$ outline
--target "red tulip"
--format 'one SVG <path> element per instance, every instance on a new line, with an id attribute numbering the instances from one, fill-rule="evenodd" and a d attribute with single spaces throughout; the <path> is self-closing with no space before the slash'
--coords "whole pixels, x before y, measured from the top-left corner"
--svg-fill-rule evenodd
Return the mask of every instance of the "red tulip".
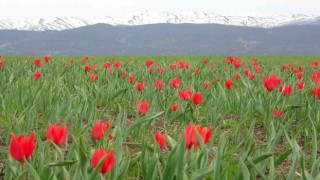
<path id="1" fill-rule="evenodd" d="M 171 79 L 171 83 L 172 87 L 177 88 L 181 85 L 180 79 L 177 77 L 175 77 L 172 81 Z"/>
<path id="2" fill-rule="evenodd" d="M 284 71 L 288 69 L 286 65 L 282 65 L 281 69 L 282 67 L 282 71 Z"/>
<path id="3" fill-rule="evenodd" d="M 277 118 L 281 118 L 283 113 L 281 110 L 275 109 L 273 115 L 274 113 L 274 117 Z"/>
<path id="4" fill-rule="evenodd" d="M 160 90 L 162 90 L 163 89 L 165 84 L 164 83 L 163 81 L 159 80 L 155 80 L 155 84 L 157 89 Z"/>
<path id="5" fill-rule="evenodd" d="M 85 64 L 84 67 L 85 71 L 87 72 L 91 72 L 91 66 L 89 64 Z"/>
<path id="6" fill-rule="evenodd" d="M 163 68 L 159 68 L 158 71 L 158 73 L 162 75 L 163 73 L 164 75 L 164 69 Z"/>
<path id="7" fill-rule="evenodd" d="M 142 82 L 138 82 L 136 85 L 136 90 L 138 91 L 142 91 L 144 88 L 144 83 Z"/>
<path id="8" fill-rule="evenodd" d="M 148 67 L 152 65 L 153 63 L 153 61 L 151 60 L 146 60 L 145 63 L 146 66 Z"/>
<path id="9" fill-rule="evenodd" d="M 41 65 L 41 60 L 40 59 L 36 59 L 35 58 L 34 63 L 37 67 L 41 67 L 42 63 Z"/>
<path id="10" fill-rule="evenodd" d="M 233 79 L 237 81 L 239 79 L 239 75 L 235 73 L 233 76 Z"/>
<path id="11" fill-rule="evenodd" d="M 98 120 L 95 124 L 92 129 L 92 135 L 96 140 L 100 140 L 103 136 L 104 134 L 108 129 L 111 123 L 109 120 L 107 123 L 100 122 L 102 121 L 100 120 Z"/>
<path id="12" fill-rule="evenodd" d="M 212 128 L 203 127 L 201 126 L 197 126 L 197 130 L 199 134 L 204 142 L 204 144 L 207 144 L 209 141 L 212 134 Z"/>
<path id="13" fill-rule="evenodd" d="M 186 101 L 190 100 L 192 96 L 192 92 L 190 91 L 190 87 L 188 87 L 188 89 L 178 91 L 178 93 L 181 99 L 185 100 Z"/>
<path id="14" fill-rule="evenodd" d="M 44 61 L 47 62 L 52 58 L 49 56 L 44 56 Z"/>
<path id="15" fill-rule="evenodd" d="M 316 60 L 312 62 L 312 68 L 315 69 L 316 69 L 319 63 L 317 60 Z"/>
<path id="16" fill-rule="evenodd" d="M 262 71 L 262 68 L 258 66 L 256 68 L 256 72 L 259 73 L 263 72 Z"/>
<path id="17" fill-rule="evenodd" d="M 203 86 L 205 89 L 209 89 L 211 86 L 210 82 L 206 81 L 207 82 L 204 82 Z"/>
<path id="18" fill-rule="evenodd" d="M 128 72 L 123 71 L 122 73 L 121 71 L 121 77 L 126 77 L 127 73 Z"/>
<path id="19" fill-rule="evenodd" d="M 297 89 L 301 90 L 302 88 L 303 90 L 304 85 L 304 81 L 300 81 L 302 82 L 298 82 L 297 85 Z"/>
<path id="20" fill-rule="evenodd" d="M 109 68 L 109 74 L 112 74 L 113 73 L 113 69 L 111 68 Z"/>
<path id="21" fill-rule="evenodd" d="M 74 60 L 72 58 L 70 61 L 70 64 L 73 64 L 74 62 Z"/>
<path id="22" fill-rule="evenodd" d="M 60 126 L 59 126 L 56 124 L 53 125 L 49 124 L 46 135 L 48 140 L 50 140 L 55 143 L 55 144 L 59 146 L 63 144 L 67 137 L 67 130 L 66 125 Z"/>
<path id="23" fill-rule="evenodd" d="M 198 74 L 196 75 L 200 74 L 201 70 L 200 72 L 200 69 L 195 69 L 195 74 Z"/>
<path id="24" fill-rule="evenodd" d="M 172 69 L 172 70 L 177 68 L 176 65 L 177 64 L 169 64 L 169 68 Z"/>
<path id="25" fill-rule="evenodd" d="M 153 68 L 150 68 L 149 70 L 149 74 L 153 74 L 153 70 L 154 72 Z"/>
<path id="26" fill-rule="evenodd" d="M 115 63 L 114 66 L 114 67 L 118 68 L 122 66 L 123 64 L 123 62 L 121 61 L 119 61 Z"/>
<path id="27" fill-rule="evenodd" d="M 29 136 L 29 138 L 24 136 L 25 135 L 21 135 L 18 137 L 13 133 L 11 133 L 10 151 L 11 156 L 16 160 L 22 163 L 23 161 L 28 159 L 33 152 L 35 148 L 36 144 L 35 140 L 34 131 L 32 131 Z"/>
<path id="28" fill-rule="evenodd" d="M 39 79 L 41 77 L 41 73 L 37 71 L 36 72 L 35 71 L 33 75 L 34 79 L 38 80 L 36 79 Z"/>
<path id="29" fill-rule="evenodd" d="M 146 114 L 149 110 L 149 105 L 147 101 L 145 100 L 141 103 L 139 100 L 136 104 L 136 106 L 139 112 L 139 115 Z"/>
<path id="30" fill-rule="evenodd" d="M 106 150 L 106 151 L 102 148 L 98 149 L 96 149 L 93 154 L 91 161 L 92 166 L 95 168 L 98 164 L 101 158 L 106 157 L 106 158 L 103 163 L 99 172 L 103 174 L 106 173 L 112 169 L 116 161 L 114 154 L 114 150 L 113 149 L 109 150 Z"/>
<path id="31" fill-rule="evenodd" d="M 304 76 L 303 75 L 299 70 L 296 74 L 295 72 L 297 78 L 300 79 Z"/>
<path id="32" fill-rule="evenodd" d="M 245 75 L 249 75 L 250 71 L 249 69 L 245 69 L 244 72 Z"/>
<path id="33" fill-rule="evenodd" d="M 188 69 L 189 67 L 189 65 L 186 61 L 180 60 L 179 59 L 178 64 L 180 68 L 184 68 Z"/>
<path id="34" fill-rule="evenodd" d="M 282 94 L 285 96 L 289 96 L 292 92 L 292 85 L 291 84 L 289 85 L 284 84 L 283 86 L 280 86 L 279 91 L 284 93 Z"/>
<path id="35" fill-rule="evenodd" d="M 231 79 L 227 79 L 225 82 L 225 86 L 229 89 L 233 87 L 234 85 L 234 84 Z"/>
<path id="36" fill-rule="evenodd" d="M 193 101 L 195 105 L 201 104 L 203 100 L 203 97 L 201 92 L 196 92 L 198 93 L 195 93 L 193 97 Z"/>
<path id="37" fill-rule="evenodd" d="M 173 111 L 177 111 L 179 107 L 179 104 L 174 103 L 173 105 L 172 103 L 171 110 Z"/>
<path id="38" fill-rule="evenodd" d="M 185 129 L 185 131 L 186 135 L 185 133 L 186 141 L 186 147 L 189 149 L 193 147 L 191 146 L 195 146 L 199 143 L 198 142 L 195 132 L 196 126 L 192 123 L 190 123 Z"/>
<path id="39" fill-rule="evenodd" d="M 257 76 L 255 74 L 251 73 L 248 74 L 250 80 L 252 80 Z"/>
<path id="40" fill-rule="evenodd" d="M 210 67 L 211 69 L 215 68 L 215 64 L 211 64 Z"/>
<path id="41" fill-rule="evenodd" d="M 129 81 L 131 84 L 134 83 L 135 79 L 135 76 L 131 76 L 133 75 L 129 76 Z"/>
<path id="42" fill-rule="evenodd" d="M 203 62 L 203 64 L 207 64 L 208 62 L 208 60 L 204 59 Z"/>
<path id="43" fill-rule="evenodd" d="M 109 140 L 112 140 L 113 139 L 113 135 L 111 134 L 109 134 L 108 137 Z"/>
<path id="44" fill-rule="evenodd" d="M 199 143 L 196 135 L 196 131 L 197 131 L 204 143 L 207 144 L 210 139 L 210 138 L 212 134 L 212 128 L 208 128 L 200 126 L 196 126 L 192 123 L 191 123 L 185 128 L 186 138 L 186 147 L 189 149 L 193 147 L 191 146 L 198 146 Z"/>
<path id="45" fill-rule="evenodd" d="M 6 63 L 4 61 L 0 61 L 0 68 Z"/>
<path id="46" fill-rule="evenodd" d="M 160 134 L 162 133 L 157 132 L 155 136 L 155 138 L 157 142 L 160 147 L 160 148 L 164 149 L 167 148 L 168 144 L 168 142 L 167 142 L 165 134 Z"/>
<path id="47" fill-rule="evenodd" d="M 315 94 L 320 101 L 320 86 L 319 86 L 314 90 L 313 94 Z M 312 94 L 312 91 L 311 92 Z"/>
<path id="48" fill-rule="evenodd" d="M 263 81 L 264 85 L 268 91 L 272 91 L 280 82 L 281 80 L 277 78 L 275 74 L 271 74 L 268 78 L 264 78 Z"/>
<path id="49" fill-rule="evenodd" d="M 103 66 L 105 67 L 103 68 L 110 68 L 111 64 L 110 62 L 105 62 Z"/>
<path id="50" fill-rule="evenodd" d="M 98 75 L 94 74 L 90 74 L 90 79 L 92 82 L 96 82 L 98 79 Z"/>

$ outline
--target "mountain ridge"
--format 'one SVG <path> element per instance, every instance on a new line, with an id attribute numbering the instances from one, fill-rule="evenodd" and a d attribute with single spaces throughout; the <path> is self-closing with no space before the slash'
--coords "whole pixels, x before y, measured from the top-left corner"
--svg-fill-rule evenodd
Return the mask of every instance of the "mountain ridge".
<path id="1" fill-rule="evenodd" d="M 201 11 L 181 11 L 176 13 L 168 12 L 146 12 L 129 16 L 120 16 L 116 17 L 108 16 L 92 17 L 88 18 L 68 17 L 62 17 L 46 18 L 10 20 L 11 19 L 0 19 L 0 29 L 7 30 L 28 30 L 33 31 L 60 30 L 72 29 L 80 27 L 102 23 L 105 24 L 109 24 L 114 26 L 123 25 L 127 25 L 134 26 L 138 25 L 159 24 L 165 23 L 176 24 L 183 24 L 187 23 L 196 24 L 214 24 L 231 25 L 251 27 L 255 27 L 270 28 L 291 25 L 320 25 L 320 15 L 314 15 L 296 14 L 288 15 L 267 15 L 245 16 L 233 16 L 229 15 L 227 16 Z"/>
<path id="2" fill-rule="evenodd" d="M 216 24 L 160 24 L 133 26 L 115 26 L 104 24 L 97 24 L 78 28 L 59 31 L 30 31 L 8 30 L 0 30 L 0 54 L 5 55 L 254 55 L 277 54 L 320 54 L 320 26 L 304 25 L 287 26 L 272 28 L 266 28 L 224 25 Z"/>

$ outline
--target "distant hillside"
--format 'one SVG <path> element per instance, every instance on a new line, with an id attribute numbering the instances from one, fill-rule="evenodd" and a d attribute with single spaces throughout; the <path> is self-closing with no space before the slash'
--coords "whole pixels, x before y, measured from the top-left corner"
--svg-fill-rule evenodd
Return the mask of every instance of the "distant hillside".
<path id="1" fill-rule="evenodd" d="M 238 26 L 211 24 L 160 24 L 133 26 L 113 26 L 105 24 L 98 24 L 79 28 L 60 31 L 29 31 L 7 30 L 0 30 L 0 54 L 5 55 L 112 55 L 209 55 L 222 54 L 220 55 L 235 54 L 239 55 L 246 54 L 320 54 L 320 26 L 316 25 L 283 26 L 276 28 L 261 28 Z"/>

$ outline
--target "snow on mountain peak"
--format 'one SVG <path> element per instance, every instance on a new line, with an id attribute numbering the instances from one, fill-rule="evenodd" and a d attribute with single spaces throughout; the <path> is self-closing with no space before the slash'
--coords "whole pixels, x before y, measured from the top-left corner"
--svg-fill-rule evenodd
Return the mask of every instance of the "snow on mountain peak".
<path id="1" fill-rule="evenodd" d="M 30 30 L 33 31 L 58 30 L 72 29 L 78 27 L 102 23 L 113 25 L 143 25 L 147 24 L 170 23 L 176 24 L 185 23 L 192 23 L 196 24 L 211 23 L 227 25 L 258 27 L 267 28 L 293 24 L 306 24 L 318 21 L 320 20 L 320 16 L 314 15 L 296 14 L 290 15 L 286 15 L 242 16 L 225 16 L 202 11 L 190 11 L 184 10 L 176 13 L 168 12 L 146 12 L 130 16 L 118 17 L 103 16 L 87 18 L 67 17 L 42 18 L 34 19 L 15 20 L 5 19 L 0 19 L 0 29 Z"/>

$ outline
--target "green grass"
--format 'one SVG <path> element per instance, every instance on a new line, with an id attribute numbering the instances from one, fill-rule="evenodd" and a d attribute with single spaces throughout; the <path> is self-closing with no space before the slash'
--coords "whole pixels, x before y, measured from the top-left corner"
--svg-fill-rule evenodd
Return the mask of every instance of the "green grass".
<path id="1" fill-rule="evenodd" d="M 152 56 L 113 57 L 97 57 L 81 63 L 82 56 L 52 57 L 48 63 L 42 61 L 42 68 L 37 68 L 33 63 L 34 57 L 2 57 L 5 64 L 0 69 L 0 137 L 1 147 L 0 161 L 4 168 L 0 168 L 1 177 L 8 179 L 27 178 L 34 179 L 38 176 L 42 179 L 56 178 L 73 179 L 103 178 L 112 179 L 222 179 L 283 179 L 287 178 L 304 179 L 317 179 L 319 172 L 318 142 L 320 126 L 319 100 L 309 92 L 318 86 L 310 78 L 314 71 L 310 64 L 320 56 L 240 56 L 241 62 L 248 61 L 255 57 L 259 60 L 259 66 L 263 69 L 262 73 L 257 73 L 252 65 L 243 65 L 238 69 L 225 63 L 226 56 L 174 56 L 170 57 Z M 21 165 L 11 157 L 9 151 L 10 133 L 27 135 L 34 129 L 37 145 L 27 164 Z M 195 124 L 214 128 L 209 143 L 186 150 L 184 139 L 181 135 L 185 128 L 191 121 Z M 90 161 L 93 150 L 102 147 L 115 150 L 116 164 L 111 171 L 103 175 L 98 173 L 96 177 Z M 60 147 L 53 146 L 46 138 L 46 131 L 49 123 L 67 124 L 68 140 Z M 191 100 L 187 102 L 180 99 L 177 90 L 170 86 L 170 80 L 178 75 L 182 84 L 180 90 L 190 87 L 192 92 L 203 92 L 203 101 L 197 108 Z M 267 91 L 263 84 L 263 75 L 268 76 L 273 73 L 282 78 L 282 83 L 292 84 L 292 94 L 284 97 L 279 91 L 279 85 L 271 92 Z M 91 136 L 91 128 L 98 119 L 105 121 L 110 120 L 113 126 L 107 131 L 115 137 L 109 141 L 106 135 L 101 142 L 94 142 Z M 169 149 L 160 150 L 154 138 L 156 131 L 164 132 L 172 138 Z M 297 79 L 293 72 L 280 70 L 283 64 L 292 64 L 296 67 L 304 66 L 302 79 Z M 136 105 L 137 99 L 149 101 L 149 112 L 145 115 L 138 115 Z M 181 59 L 186 60 L 190 65 L 189 69 L 170 70 L 167 66 Z M 135 75 L 137 82 L 145 82 L 145 89 L 140 93 L 135 90 L 135 84 L 129 84 L 128 75 Z M 122 60 L 124 64 L 120 69 L 112 66 L 113 74 L 103 67 L 104 62 L 108 61 L 112 63 Z M 233 80 L 235 86 L 228 91 L 223 82 L 228 78 L 232 79 L 235 72 L 241 76 L 238 81 Z M 154 73 L 149 75 L 149 69 L 144 64 L 147 58 L 159 63 L 159 67 L 152 65 Z M 165 82 L 164 90 L 157 90 L 154 83 L 155 78 Z M 83 68 L 84 64 L 94 64 L 98 67 L 87 74 Z M 245 68 L 256 74 L 255 80 L 250 80 L 243 72 Z M 283 116 L 279 119 L 272 116 L 275 108 L 283 110 Z M 178 112 L 173 112 L 169 109 L 174 102 L 180 105 Z M 296 88 L 297 81 L 305 81 L 305 86 L 301 91 Z M 97 74 L 100 78 L 95 82 L 90 81 L 89 74 Z M 41 76 L 37 81 L 32 77 L 35 71 L 41 72 Z M 212 86 L 209 90 L 202 86 L 205 81 L 211 82 Z M 156 70 L 160 67 L 166 70 L 161 76 Z M 200 74 L 195 74 L 192 69 L 200 69 Z M 201 63 L 204 58 L 210 62 L 205 65 Z M 128 72 L 125 78 L 120 75 L 124 71 Z M 53 162 L 59 162 L 59 166 L 52 166 Z M 76 63 L 70 64 L 69 59 L 74 59 Z M 212 63 L 216 64 L 215 68 L 209 68 Z"/>

